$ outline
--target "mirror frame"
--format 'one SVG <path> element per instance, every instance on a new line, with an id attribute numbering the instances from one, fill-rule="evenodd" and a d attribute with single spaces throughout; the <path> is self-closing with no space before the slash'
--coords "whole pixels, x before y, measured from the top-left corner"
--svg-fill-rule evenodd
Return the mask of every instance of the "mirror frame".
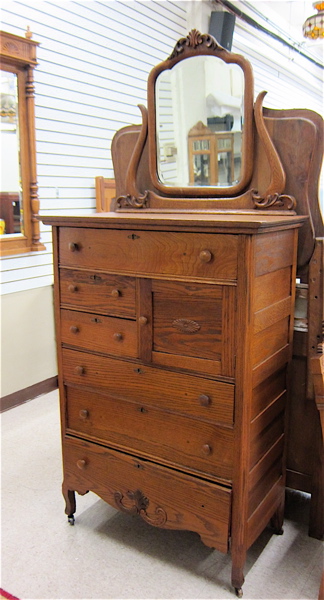
<path id="1" fill-rule="evenodd" d="M 246 189 L 252 177 L 253 169 L 253 73 L 251 65 L 243 56 L 229 52 L 224 48 L 209 34 L 202 34 L 196 30 L 192 30 L 186 38 L 181 38 L 176 44 L 172 53 L 167 59 L 156 66 L 150 73 L 148 80 L 148 129 L 149 151 L 149 170 L 153 185 L 161 194 L 177 198 L 184 197 L 211 197 L 232 198 Z M 242 134 L 242 166 L 240 182 L 233 186 L 223 187 L 201 186 L 185 187 L 167 186 L 162 183 L 158 177 L 157 160 L 156 119 L 156 81 L 161 72 L 171 69 L 177 64 L 182 61 L 198 55 L 210 55 L 219 58 L 225 62 L 239 65 L 242 69 L 244 77 L 244 130 Z"/>
<path id="2" fill-rule="evenodd" d="M 36 162 L 35 123 L 34 84 L 33 71 L 37 64 L 36 51 L 38 43 L 30 39 L 31 33 L 27 30 L 25 38 L 16 35 L 1 31 L 0 36 L 1 69 L 17 74 L 18 92 L 18 107 L 20 150 L 20 161 L 22 189 L 23 232 L 19 234 L 4 234 L 0 239 L 0 255 L 4 256 L 27 252 L 44 250 L 45 246 L 40 241 L 40 227 L 38 218 L 39 208 Z"/>

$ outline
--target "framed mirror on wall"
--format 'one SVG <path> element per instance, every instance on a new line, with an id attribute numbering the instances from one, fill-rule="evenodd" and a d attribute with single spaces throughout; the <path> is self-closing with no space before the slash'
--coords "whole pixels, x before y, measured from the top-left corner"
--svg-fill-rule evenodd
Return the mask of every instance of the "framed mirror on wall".
<path id="1" fill-rule="evenodd" d="M 0 117 L 1 153 L 0 225 L 0 255 L 8 255 L 42 250 L 46 248 L 40 241 L 40 237 L 38 215 L 39 207 L 36 166 L 35 130 L 34 87 L 33 71 L 37 63 L 36 58 L 36 51 L 38 43 L 30 39 L 31 33 L 27 33 L 25 38 L 4 32 L 0 32 L 1 56 L 1 113 Z"/>

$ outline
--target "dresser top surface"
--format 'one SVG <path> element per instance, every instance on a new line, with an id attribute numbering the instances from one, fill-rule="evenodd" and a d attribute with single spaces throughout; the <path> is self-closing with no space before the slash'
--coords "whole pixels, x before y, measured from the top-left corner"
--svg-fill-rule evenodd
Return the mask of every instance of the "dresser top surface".
<path id="1" fill-rule="evenodd" d="M 142 228 L 152 230 L 179 230 L 196 231 L 200 229 L 213 232 L 250 233 L 260 233 L 268 231 L 300 227 L 308 217 L 298 215 L 286 214 L 244 213 L 218 213 L 205 211 L 201 212 L 145 212 L 115 212 L 97 213 L 85 216 L 39 216 L 45 224 L 54 226 L 104 228 L 130 228 L 137 229 Z"/>

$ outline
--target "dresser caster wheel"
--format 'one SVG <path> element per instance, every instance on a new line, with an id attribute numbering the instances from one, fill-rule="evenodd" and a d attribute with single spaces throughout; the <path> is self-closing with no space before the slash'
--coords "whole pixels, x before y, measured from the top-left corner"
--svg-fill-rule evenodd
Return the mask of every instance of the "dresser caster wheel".
<path id="1" fill-rule="evenodd" d="M 68 518 L 68 522 L 72 527 L 75 523 L 75 518 L 73 514 L 71 515 L 69 515 Z"/>
<path id="2" fill-rule="evenodd" d="M 242 598 L 243 596 L 243 592 L 242 588 L 235 588 L 235 593 L 238 598 Z"/>

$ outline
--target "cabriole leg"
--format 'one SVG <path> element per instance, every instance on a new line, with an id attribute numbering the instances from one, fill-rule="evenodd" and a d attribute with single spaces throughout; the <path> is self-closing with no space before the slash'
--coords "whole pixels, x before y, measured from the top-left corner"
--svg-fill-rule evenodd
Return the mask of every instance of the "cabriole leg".
<path id="1" fill-rule="evenodd" d="M 75 492 L 72 490 L 67 489 L 63 483 L 62 490 L 66 505 L 65 512 L 66 513 L 68 517 L 68 522 L 72 525 L 74 525 L 74 514 L 76 510 L 76 507 Z"/>

